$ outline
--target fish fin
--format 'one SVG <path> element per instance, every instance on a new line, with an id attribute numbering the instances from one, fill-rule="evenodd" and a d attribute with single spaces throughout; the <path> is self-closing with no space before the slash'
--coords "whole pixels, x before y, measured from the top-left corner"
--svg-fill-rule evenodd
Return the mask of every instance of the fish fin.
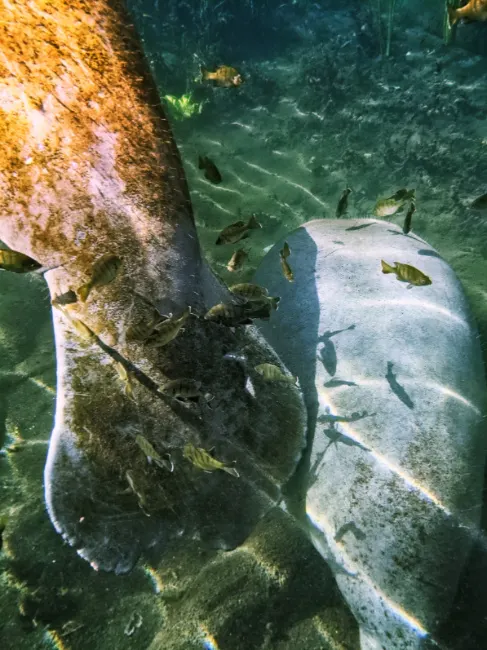
<path id="1" fill-rule="evenodd" d="M 85 302 L 87 299 L 91 290 L 91 287 L 89 283 L 87 283 L 79 288 L 77 291 L 79 297 L 81 302 Z"/>
<path id="2" fill-rule="evenodd" d="M 205 167 L 205 158 L 200 155 L 198 157 L 198 168 L 200 169 L 204 169 Z"/>
<path id="3" fill-rule="evenodd" d="M 410 283 L 411 284 L 408 284 L 406 288 L 408 289 L 412 289 L 414 285 Z"/>
<path id="4" fill-rule="evenodd" d="M 381 260 L 382 272 L 383 273 L 385 274 L 390 273 L 394 273 L 395 271 L 394 267 L 387 263 L 383 260 Z"/>
<path id="5" fill-rule="evenodd" d="M 235 469 L 237 468 L 231 467 L 226 466 L 222 468 L 223 470 L 232 476 L 236 478 L 239 478 L 240 476 L 239 472 Z"/>
<path id="6" fill-rule="evenodd" d="M 252 214 L 248 222 L 247 227 L 253 229 L 258 229 L 262 228 L 261 224 L 258 222 L 254 214 Z"/>

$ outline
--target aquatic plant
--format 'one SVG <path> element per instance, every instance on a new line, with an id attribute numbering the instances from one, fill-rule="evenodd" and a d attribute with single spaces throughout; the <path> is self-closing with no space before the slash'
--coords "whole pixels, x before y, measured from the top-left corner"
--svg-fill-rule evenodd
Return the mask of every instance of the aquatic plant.
<path id="1" fill-rule="evenodd" d="M 182 119 L 189 118 L 196 114 L 201 114 L 204 102 L 196 102 L 192 101 L 192 93 L 182 94 L 181 98 L 171 95 L 165 95 L 164 98 L 166 100 L 172 115 L 177 119 Z"/>
<path id="2" fill-rule="evenodd" d="M 386 37 L 385 56 L 390 57 L 390 52 L 392 32 L 396 0 L 389 0 L 389 3 L 387 11 L 387 24 Z M 383 11 L 382 0 L 377 0 L 377 23 L 379 46 L 380 52 L 382 56 L 383 50 L 382 25 L 382 15 Z"/>
<path id="3" fill-rule="evenodd" d="M 393 17 L 395 8 L 396 0 L 389 0 L 388 21 L 387 30 L 387 34 L 386 49 L 385 54 L 387 57 L 390 56 L 390 50 L 392 30 L 393 21 Z"/>
<path id="4" fill-rule="evenodd" d="M 456 31 L 456 25 L 451 26 L 449 15 L 449 9 L 452 8 L 457 9 L 461 4 L 461 0 L 445 0 L 444 12 L 443 31 L 444 42 L 446 46 L 454 42 Z"/>

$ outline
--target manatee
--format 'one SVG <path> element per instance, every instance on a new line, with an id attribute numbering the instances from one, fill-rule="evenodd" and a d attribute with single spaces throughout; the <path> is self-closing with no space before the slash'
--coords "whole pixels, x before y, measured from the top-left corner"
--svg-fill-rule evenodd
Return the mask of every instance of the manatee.
<path id="1" fill-rule="evenodd" d="M 280 308 L 270 323 L 261 323 L 260 330 L 301 384 L 308 408 L 308 447 L 293 484 L 291 508 L 302 521 L 313 542 L 334 571 L 337 582 L 359 624 L 362 650 L 410 650 L 435 644 L 435 632 L 450 610 L 461 572 L 473 540 L 480 539 L 479 524 L 486 442 L 483 420 L 486 389 L 479 339 L 460 282 L 443 258 L 417 235 L 405 236 L 397 226 L 385 221 L 363 220 L 317 220 L 305 224 L 286 237 L 292 252 L 289 261 L 296 277 L 293 285 L 283 278 L 279 263 L 280 241 L 263 260 L 252 281 L 281 296 Z M 381 272 L 381 259 L 412 264 L 432 278 L 432 285 L 412 288 Z M 329 363 L 331 336 L 333 344 L 333 363 Z"/>
<path id="2" fill-rule="evenodd" d="M 198 317 L 229 295 L 202 258 L 181 160 L 133 26 L 120 0 L 95 0 L 88 4 L 80 0 L 26 1 L 3 4 L 0 50 L 0 238 L 7 246 L 39 262 L 52 298 L 77 290 L 89 281 L 94 266 L 104 256 L 117 256 L 123 263 L 110 282 L 94 288 L 87 299 L 53 309 L 57 375 L 56 415 L 44 475 L 47 510 L 56 529 L 95 569 L 127 573 L 145 549 L 163 553 L 166 541 L 184 534 L 220 548 L 234 548 L 280 497 L 281 486 L 293 472 L 304 445 L 305 411 L 300 390 L 293 386 L 256 385 L 253 396 L 246 390 L 246 368 L 225 358 L 226 353 L 243 351 L 252 367 L 265 361 L 282 366 L 277 356 L 253 327 L 231 330 Z M 162 347 L 152 346 L 138 333 L 150 322 L 186 312 L 192 310 L 177 338 Z M 186 441 L 211 450 L 219 460 L 236 463 L 239 479 L 222 472 L 204 473 L 181 456 Z M 209 398 L 184 404 L 158 390 L 168 381 L 184 377 L 198 381 Z M 143 435 L 169 463 L 151 463 L 135 441 Z M 121 364 L 131 380 L 132 392 L 128 392 L 117 371 Z"/>

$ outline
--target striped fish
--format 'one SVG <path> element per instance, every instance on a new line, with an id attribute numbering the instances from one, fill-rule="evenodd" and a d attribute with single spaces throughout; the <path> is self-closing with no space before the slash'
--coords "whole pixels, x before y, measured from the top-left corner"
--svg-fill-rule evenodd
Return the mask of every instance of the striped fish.
<path id="1" fill-rule="evenodd" d="M 207 472 L 211 472 L 217 470 L 222 470 L 237 478 L 239 477 L 238 471 L 233 467 L 225 465 L 224 463 L 214 458 L 204 449 L 195 447 L 192 443 L 187 443 L 184 447 L 183 452 L 183 456 L 193 464 L 194 466 Z"/>
<path id="2" fill-rule="evenodd" d="M 89 281 L 78 289 L 77 292 L 82 302 L 86 301 L 92 289 L 98 287 L 107 285 L 113 281 L 117 276 L 122 264 L 122 260 L 118 256 L 111 254 L 104 255 L 93 264 L 91 277 Z"/>
<path id="3" fill-rule="evenodd" d="M 143 436 L 139 434 L 136 436 L 135 441 L 141 450 L 146 456 L 149 463 L 153 460 L 158 467 L 164 468 L 172 472 L 175 466 L 169 456 L 169 459 L 162 458 L 149 441 Z"/>

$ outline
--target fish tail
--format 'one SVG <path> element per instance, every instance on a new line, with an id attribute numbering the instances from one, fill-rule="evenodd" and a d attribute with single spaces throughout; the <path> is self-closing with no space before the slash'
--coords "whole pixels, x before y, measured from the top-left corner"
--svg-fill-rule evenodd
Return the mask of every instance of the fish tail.
<path id="1" fill-rule="evenodd" d="M 226 466 L 222 467 L 223 471 L 227 472 L 227 473 L 236 478 L 239 478 L 240 476 L 238 471 L 233 467 Z"/>
<path id="2" fill-rule="evenodd" d="M 387 263 L 383 260 L 381 260 L 382 269 L 382 273 L 386 274 L 389 273 L 395 273 L 395 269 L 391 265 Z"/>
<path id="3" fill-rule="evenodd" d="M 262 227 L 260 223 L 257 220 L 254 214 L 252 214 L 248 222 L 247 227 L 251 229 L 257 229 Z"/>
<path id="4" fill-rule="evenodd" d="M 278 304 L 280 301 L 280 297 L 276 296 L 278 297 L 273 297 L 269 298 L 269 301 L 273 309 L 276 310 L 278 309 Z"/>
<path id="5" fill-rule="evenodd" d="M 91 286 L 89 282 L 79 288 L 77 292 L 81 301 L 81 302 L 85 302 L 87 299 L 91 290 Z"/>
<path id="6" fill-rule="evenodd" d="M 204 66 L 200 66 L 200 70 L 201 78 L 203 81 L 208 79 L 209 77 L 209 72 Z"/>

